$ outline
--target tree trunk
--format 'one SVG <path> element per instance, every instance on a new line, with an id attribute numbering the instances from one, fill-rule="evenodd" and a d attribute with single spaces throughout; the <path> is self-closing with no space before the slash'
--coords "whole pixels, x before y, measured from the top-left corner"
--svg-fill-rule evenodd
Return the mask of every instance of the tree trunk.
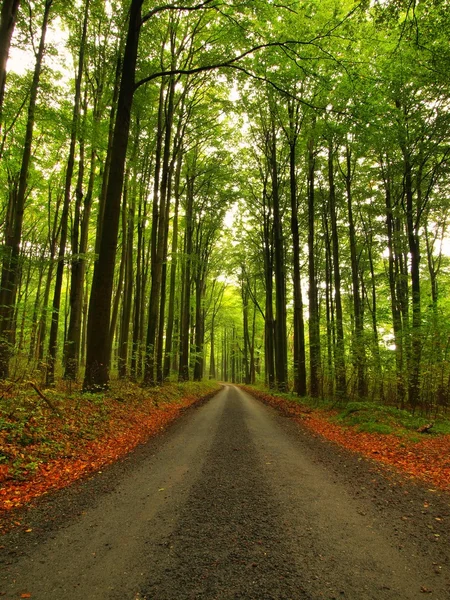
<path id="1" fill-rule="evenodd" d="M 168 378 L 172 361 L 174 325 L 175 307 L 176 284 L 178 261 L 178 218 L 180 195 L 180 182 L 182 159 L 181 153 L 179 154 L 175 175 L 175 203 L 172 232 L 171 263 L 169 290 L 169 298 L 168 313 L 166 335 L 166 340 L 164 364 L 164 379 Z"/>
<path id="2" fill-rule="evenodd" d="M 210 343 L 210 351 L 209 374 L 209 379 L 215 380 L 216 378 L 215 352 L 215 322 L 214 315 L 211 322 Z"/>
<path id="3" fill-rule="evenodd" d="M 385 188 L 386 219 L 388 248 L 388 267 L 392 320 L 394 333 L 395 349 L 396 373 L 396 387 L 397 403 L 402 409 L 404 408 L 405 388 L 404 378 L 403 357 L 404 353 L 403 334 L 402 315 L 398 291 L 397 282 L 399 278 L 397 252 L 395 238 L 395 221 L 393 213 L 392 198 L 392 190 L 389 160 L 383 170 L 383 176 Z"/>
<path id="4" fill-rule="evenodd" d="M 151 285 L 148 315 L 145 355 L 144 383 L 151 386 L 156 384 L 154 369 L 155 365 L 155 345 L 158 320 L 159 296 L 159 290 L 161 285 L 158 258 L 160 251 L 158 244 L 161 233 L 161 225 L 160 220 L 164 218 L 161 213 L 161 205 L 165 215 L 165 198 L 160 190 L 161 182 L 161 163 L 163 147 L 164 125 L 164 92 L 165 88 L 163 83 L 161 83 L 159 99 L 158 124 L 156 139 L 155 170 L 152 209 L 151 252 Z"/>
<path id="5" fill-rule="evenodd" d="M 294 117 L 298 117 L 298 111 L 296 115 L 294 103 L 290 102 L 288 106 L 290 123 L 289 132 L 289 146 L 290 184 L 291 218 L 291 229 L 293 248 L 293 281 L 294 303 L 294 345 L 293 356 L 294 378 L 294 390 L 300 396 L 305 396 L 307 392 L 305 346 L 304 328 L 303 303 L 301 286 L 300 263 L 300 243 L 298 217 L 298 207 L 296 173 L 296 153 L 297 139 L 298 135 L 296 130 L 297 124 Z"/>
<path id="6" fill-rule="evenodd" d="M 421 340 L 421 302 L 420 279 L 420 246 L 418 233 L 414 215 L 414 205 L 412 175 L 412 168 L 408 152 L 404 150 L 404 188 L 406 199 L 406 219 L 411 277 L 412 305 L 412 321 L 410 359 L 408 367 L 408 400 L 411 407 L 414 411 L 420 399 L 420 380 Z"/>
<path id="7" fill-rule="evenodd" d="M 0 19 L 0 134 L 2 126 L 3 106 L 6 78 L 6 68 L 13 31 L 15 26 L 17 13 L 20 2 L 20 0 L 3 0 Z"/>
<path id="8" fill-rule="evenodd" d="M 18 190 L 14 203 L 12 221 L 10 226 L 6 225 L 5 230 L 12 232 L 5 241 L 3 254 L 0 295 L 0 380 L 8 377 L 12 338 L 15 327 L 14 320 L 14 309 L 19 270 L 20 245 L 21 241 L 29 170 L 31 158 L 36 104 L 45 47 L 45 41 L 52 0 L 46 0 L 44 7 L 44 11 L 41 29 L 41 33 L 30 92 L 30 97 Z M 7 11 L 8 7 L 2 4 L 2 22 L 3 20 L 3 10 Z"/>
<path id="9" fill-rule="evenodd" d="M 264 188 L 263 195 L 266 208 L 265 208 L 263 228 L 264 258 L 265 296 L 265 327 L 264 331 L 265 349 L 265 360 L 266 382 L 270 389 L 275 388 L 275 370 L 274 347 L 274 328 L 273 305 L 273 258 L 271 220 L 271 210 L 267 203 L 267 193 Z"/>
<path id="10" fill-rule="evenodd" d="M 204 321 L 204 312 L 203 305 L 205 293 L 205 282 L 201 271 L 195 282 L 196 298 L 195 348 L 195 361 L 193 377 L 194 381 L 201 381 L 203 377 L 204 359 L 203 353 L 204 349 L 204 334 L 205 330 Z M 202 265 L 200 264 L 199 269 L 203 272 Z"/>
<path id="11" fill-rule="evenodd" d="M 118 374 L 119 378 L 126 378 L 128 370 L 128 347 L 130 326 L 133 291 L 134 284 L 133 271 L 133 256 L 134 226 L 136 195 L 135 184 L 130 182 L 132 189 L 131 194 L 132 198 L 127 209 L 127 228 L 126 238 L 123 242 L 126 246 L 125 259 L 124 288 L 118 350 Z M 135 143 L 135 149 L 137 146 L 137 139 Z"/>
<path id="12" fill-rule="evenodd" d="M 81 206 L 83 199 L 83 181 L 84 139 L 80 144 L 79 173 L 76 194 L 76 202 L 74 222 L 72 228 L 72 249 L 71 272 L 70 303 L 70 317 L 65 350 L 65 378 L 75 380 L 78 375 L 80 360 L 82 333 L 82 327 L 86 270 L 86 255 L 88 248 L 89 225 L 95 180 L 96 156 L 96 146 L 92 145 L 90 160 L 90 169 L 88 185 L 83 204 L 83 210 L 81 215 Z M 94 109 L 96 122 L 99 118 L 98 109 Z"/>
<path id="13" fill-rule="evenodd" d="M 336 393 L 339 398 L 345 397 L 346 389 L 345 354 L 344 340 L 343 317 L 341 294 L 341 284 L 339 244 L 339 237 L 337 223 L 336 196 L 335 192 L 334 171 L 334 155 L 332 143 L 330 142 L 328 150 L 328 170 L 329 192 L 329 205 L 331 221 L 333 260 L 334 288 L 336 316 L 336 334 L 337 340 L 335 366 L 336 376 Z"/>
<path id="14" fill-rule="evenodd" d="M 243 308 L 243 342 L 244 346 L 243 351 L 244 373 L 244 383 L 249 384 L 250 382 L 249 348 L 250 346 L 249 324 L 248 313 L 248 300 L 249 296 L 248 287 L 248 283 L 244 282 L 244 279 L 242 275 L 241 284 L 241 293 Z"/>
<path id="15" fill-rule="evenodd" d="M 274 240 L 274 260 L 276 321 L 275 324 L 275 362 L 276 380 L 277 388 L 281 391 L 287 391 L 288 387 L 287 368 L 287 340 L 286 317 L 286 283 L 284 257 L 284 244 L 281 217 L 279 191 L 279 177 L 278 172 L 277 149 L 275 125 L 272 123 L 271 139 L 270 144 L 270 161 L 272 185 L 273 222 Z"/>
<path id="16" fill-rule="evenodd" d="M 179 381 L 189 381 L 189 352 L 190 340 L 189 335 L 191 311 L 190 301 L 191 283 L 191 267 L 193 243 L 193 213 L 194 187 L 195 175 L 188 172 L 186 195 L 185 239 L 184 254 L 184 275 L 182 291 L 181 311 L 180 340 Z"/>
<path id="17" fill-rule="evenodd" d="M 106 388 L 109 382 L 109 360 L 110 344 L 109 333 L 111 310 L 111 301 L 114 278 L 115 258 L 120 215 L 120 207 L 124 175 L 124 169 L 129 133 L 131 109 L 135 86 L 135 73 L 140 29 L 142 24 L 141 13 L 142 0 L 132 0 L 129 13 L 129 23 L 124 56 L 122 76 L 121 80 L 111 155 L 111 170 L 108 181 L 102 230 L 98 258 L 95 264 L 90 299 L 87 332 L 87 347 L 84 389 L 93 391 Z"/>
<path id="18" fill-rule="evenodd" d="M 71 189 L 72 179 L 75 161 L 75 151 L 77 136 L 80 110 L 81 94 L 81 87 L 84 65 L 84 59 L 87 33 L 89 9 L 90 0 L 86 0 L 78 62 L 78 69 L 75 84 L 75 93 L 71 129 L 71 135 L 65 182 L 64 197 L 60 229 L 60 244 L 56 275 L 49 343 L 46 380 L 47 385 L 54 385 L 55 369 L 57 353 L 57 344 L 59 317 L 64 270 L 64 263 L 67 239 L 69 210 L 71 198 Z"/>
<path id="19" fill-rule="evenodd" d="M 309 350 L 310 372 L 310 395 L 314 398 L 319 396 L 320 392 L 320 387 L 319 376 L 321 361 L 320 338 L 320 328 L 318 294 L 318 289 L 316 272 L 315 239 L 315 166 L 314 139 L 311 137 L 308 142 L 308 177 L 307 182 L 308 204 L 308 262 L 309 284 Z"/>
<path id="20" fill-rule="evenodd" d="M 347 200 L 347 204 L 349 227 L 349 238 L 351 263 L 352 285 L 354 320 L 355 323 L 352 347 L 353 353 L 353 363 L 357 376 L 357 393 L 359 398 L 364 398 L 367 394 L 367 389 L 365 371 L 365 352 L 363 324 L 363 307 L 361 299 L 359 275 L 359 270 L 353 209 L 352 184 L 352 158 L 351 149 L 347 143 L 346 150 L 346 170 L 344 174 Z"/>

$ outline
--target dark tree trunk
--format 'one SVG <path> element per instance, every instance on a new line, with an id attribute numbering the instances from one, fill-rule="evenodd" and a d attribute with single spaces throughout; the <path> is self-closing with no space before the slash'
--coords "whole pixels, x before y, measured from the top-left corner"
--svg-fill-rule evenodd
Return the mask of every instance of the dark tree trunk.
<path id="1" fill-rule="evenodd" d="M 398 269 L 399 260 L 397 256 L 395 224 L 392 201 L 392 186 L 389 161 L 388 160 L 386 166 L 383 170 L 383 176 L 385 188 L 386 219 L 388 248 L 388 268 L 391 308 L 395 346 L 396 374 L 396 388 L 397 402 L 400 407 L 404 408 L 405 393 L 404 370 L 404 354 L 403 331 L 401 304 L 398 293 L 398 287 L 397 282 L 400 277 Z"/>
<path id="2" fill-rule="evenodd" d="M 175 203 L 172 232 L 171 263 L 169 290 L 169 298 L 168 313 L 166 335 L 166 340 L 164 364 L 164 380 L 169 376 L 172 360 L 172 354 L 174 347 L 173 339 L 174 333 L 175 302 L 177 270 L 178 264 L 178 218 L 180 195 L 180 182 L 182 157 L 180 153 L 175 174 Z"/>
<path id="3" fill-rule="evenodd" d="M 318 290 L 316 270 L 315 231 L 315 166 L 314 141 L 312 137 L 308 142 L 308 249 L 309 294 L 309 350 L 310 372 L 310 393 L 311 397 L 318 397 L 320 393 L 320 367 L 321 363 L 319 305 L 318 300 Z"/>
<path id="4" fill-rule="evenodd" d="M 327 367 L 326 371 L 327 381 L 326 392 L 332 397 L 334 393 L 334 382 L 335 374 L 333 357 L 336 355 L 336 345 L 335 324 L 334 313 L 333 290 L 333 274 L 332 251 L 331 235 L 329 229 L 329 218 L 324 209 L 323 220 L 323 225 L 325 240 L 325 293 L 326 315 L 327 362 Z M 323 384 L 323 392 L 326 390 Z"/>
<path id="5" fill-rule="evenodd" d="M 84 143 L 80 143 L 80 154 L 78 184 L 77 183 L 75 215 L 72 230 L 72 257 L 71 266 L 70 317 L 65 350 L 65 379 L 77 379 L 80 361 L 82 333 L 83 308 L 85 300 L 84 295 L 86 268 L 86 260 L 85 256 L 88 249 L 88 243 L 89 225 L 95 180 L 96 152 L 95 146 L 91 148 L 89 181 L 83 204 L 83 210 L 81 216 L 81 206 L 83 199 L 83 153 Z"/>
<path id="6" fill-rule="evenodd" d="M 411 347 L 409 355 L 408 376 L 408 400 L 411 407 L 414 411 L 420 399 L 420 374 L 421 348 L 422 344 L 421 339 L 421 302 L 420 279 L 420 245 L 416 222 L 414 214 L 414 204 L 412 174 L 412 168 L 409 154 L 406 150 L 403 152 L 404 160 L 404 189 L 406 200 L 406 219 L 411 277 L 412 314 Z"/>
<path id="7" fill-rule="evenodd" d="M 215 380 L 216 378 L 215 352 L 215 322 L 214 315 L 211 322 L 210 343 L 210 350 L 209 373 L 209 379 Z"/>
<path id="8" fill-rule="evenodd" d="M 291 102 L 288 107 L 290 124 L 289 133 L 289 141 L 290 189 L 291 213 L 291 229 L 293 248 L 293 281 L 294 303 L 294 345 L 293 356 L 294 378 L 294 390 L 300 396 L 305 396 L 307 392 L 305 344 L 302 289 L 301 291 L 300 258 L 300 242 L 298 218 L 298 206 L 296 172 L 296 150 L 298 133 L 296 131 L 298 119 L 298 109 L 295 113 L 295 105 Z"/>
<path id="9" fill-rule="evenodd" d="M 143 307 L 143 292 L 145 288 L 145 223 L 147 215 L 147 203 L 146 203 L 148 184 L 148 173 L 151 171 L 150 164 L 144 157 L 143 179 L 140 183 L 139 201 L 137 225 L 137 248 L 136 257 L 134 301 L 133 312 L 133 330 L 132 341 L 131 374 L 132 378 L 136 379 L 140 377 L 141 365 L 140 359 L 143 335 L 143 319 L 142 315 Z"/>
<path id="10" fill-rule="evenodd" d="M 243 306 L 243 352 L 244 374 L 244 383 L 249 384 L 250 382 L 249 348 L 250 346 L 249 323 L 248 314 L 248 302 L 249 296 L 248 287 L 248 283 L 245 283 L 242 276 L 241 290 L 241 294 Z"/>
<path id="11" fill-rule="evenodd" d="M 108 141 L 106 155 L 103 163 L 102 186 L 99 197 L 99 201 L 97 221 L 97 226 L 95 244 L 95 253 L 99 255 L 100 249 L 100 244 L 102 237 L 102 230 L 105 210 L 105 206 L 108 187 L 109 175 L 111 168 L 114 135 L 116 119 L 116 116 L 122 71 L 122 57 L 119 47 L 116 65 L 115 79 L 114 83 L 109 121 Z"/>
<path id="12" fill-rule="evenodd" d="M 127 215 L 126 238 L 123 242 L 126 248 L 125 254 L 124 279 L 124 288 L 120 329 L 118 348 L 118 377 L 125 378 L 128 372 L 128 351 L 133 292 L 134 283 L 133 270 L 133 254 L 134 226 L 136 195 L 135 184 L 132 184 L 132 196 L 130 204 L 127 208 Z M 137 139 L 135 146 L 137 146 Z"/>
<path id="13" fill-rule="evenodd" d="M 165 210 L 165 195 L 162 190 L 161 171 L 165 121 L 164 114 L 165 87 L 163 82 L 160 88 L 159 103 L 158 124 L 156 139 L 155 169 L 152 208 L 151 253 L 151 284 L 147 326 L 145 355 L 144 384 L 151 386 L 156 385 L 155 372 L 155 347 L 158 322 L 159 296 L 161 283 L 162 261 L 158 261 L 163 250 L 161 237 L 163 233 Z M 168 148 L 164 146 L 164 165 Z M 165 180 L 164 166 L 162 180 Z"/>
<path id="14" fill-rule="evenodd" d="M 20 2 L 20 0 L 3 0 L 1 9 L 0 24 L 0 131 L 1 133 L 4 95 L 6 79 L 6 68 L 9 52 L 11 40 L 15 25 L 17 13 Z"/>
<path id="15" fill-rule="evenodd" d="M 273 122 L 270 143 L 270 161 L 272 184 L 273 221 L 274 241 L 274 260 L 276 321 L 275 324 L 275 360 L 276 382 L 277 388 L 281 391 L 287 391 L 288 387 L 287 366 L 287 340 L 286 317 L 286 284 L 284 254 L 284 243 L 281 216 L 279 192 L 279 182 L 277 152 L 276 135 L 275 126 Z"/>
<path id="16" fill-rule="evenodd" d="M 69 153 L 66 171 L 63 206 L 61 219 L 60 232 L 60 243 L 57 267 L 54 293 L 48 351 L 46 381 L 47 385 L 54 385 L 55 371 L 57 354 L 59 317 L 64 271 L 64 261 L 65 257 L 68 232 L 68 221 L 71 196 L 71 189 L 75 160 L 75 152 L 80 111 L 81 95 L 81 87 L 84 65 L 84 58 L 87 32 L 89 8 L 89 0 L 86 0 L 79 54 L 77 75 L 75 81 L 75 93 L 72 118 Z"/>
<path id="17" fill-rule="evenodd" d="M 87 333 L 87 347 L 84 389 L 95 390 L 102 389 L 108 386 L 109 380 L 110 343 L 109 334 L 111 311 L 111 301 L 114 278 L 115 258 L 120 215 L 120 207 L 124 175 L 124 169 L 129 133 L 131 109 L 135 86 L 135 73 L 139 36 L 142 23 L 141 14 L 142 0 L 131 0 L 129 23 L 126 42 L 113 140 L 111 156 L 111 170 L 108 181 L 101 239 L 98 258 L 95 264 L 90 298 Z"/>
<path id="18" fill-rule="evenodd" d="M 264 259 L 265 295 L 265 327 L 264 331 L 265 349 L 265 367 L 267 383 L 270 389 L 275 388 L 275 368 L 274 345 L 274 327 L 273 304 L 273 252 L 272 235 L 271 210 L 267 203 L 267 194 L 265 189 L 263 193 L 265 205 L 264 222 L 263 227 Z"/>
<path id="19" fill-rule="evenodd" d="M 203 306 L 205 293 L 205 282 L 201 272 L 195 281 L 196 297 L 196 316 L 195 339 L 195 361 L 193 377 L 194 381 L 201 381 L 203 377 L 204 361 L 203 350 L 204 352 L 204 335 L 205 331 L 204 320 L 204 310 Z"/>
<path id="20" fill-rule="evenodd" d="M 353 208 L 352 185 L 352 158 L 350 146 L 346 145 L 346 170 L 344 174 L 347 200 L 347 205 L 349 225 L 349 236 L 352 280 L 353 309 L 354 313 L 354 333 L 352 346 L 354 367 L 357 374 L 357 391 L 358 397 L 363 398 L 367 395 L 367 389 L 365 369 L 365 350 L 363 324 L 363 307 L 361 299 L 359 269 L 355 227 Z"/>
<path id="21" fill-rule="evenodd" d="M 5 241 L 2 266 L 0 294 L 0 380 L 8 377 L 10 356 L 15 327 L 14 318 L 14 310 L 18 278 L 20 271 L 19 261 L 28 178 L 32 149 L 36 104 L 45 46 L 45 41 L 52 0 L 46 0 L 44 7 L 40 41 L 38 49 L 30 92 L 30 96 L 18 189 L 13 206 L 11 223 L 6 225 L 5 230 L 10 233 Z M 5 18 L 13 16 L 8 7 L 8 0 L 2 6 L 2 26 L 3 24 L 3 10 L 5 10 Z M 9 35 L 6 29 L 5 34 Z"/>
<path id="22" fill-rule="evenodd" d="M 334 289 L 336 316 L 336 338 L 337 342 L 336 349 L 335 367 L 336 383 L 336 393 L 339 398 L 343 398 L 346 393 L 345 351 L 344 342 L 343 313 L 341 295 L 341 283 L 339 243 L 339 236 L 337 222 L 337 216 L 335 186 L 334 175 L 334 154 L 331 141 L 328 150 L 328 170 L 329 192 L 329 205 L 331 221 L 333 260 Z"/>
<path id="23" fill-rule="evenodd" d="M 190 329 L 191 307 L 191 267 L 193 244 L 193 213 L 194 187 L 195 175 L 188 172 L 186 195 L 185 235 L 184 258 L 184 274 L 182 290 L 181 312 L 180 339 L 179 381 L 189 381 L 189 356 L 190 338 L 189 333 Z"/>

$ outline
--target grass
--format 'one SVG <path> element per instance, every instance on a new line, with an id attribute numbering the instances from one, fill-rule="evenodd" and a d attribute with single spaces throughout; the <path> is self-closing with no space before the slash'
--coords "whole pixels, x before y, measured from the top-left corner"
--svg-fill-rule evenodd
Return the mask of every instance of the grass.
<path id="1" fill-rule="evenodd" d="M 284 393 L 276 391 L 268 391 L 266 387 L 261 385 L 254 385 L 253 388 L 265 394 L 269 393 L 305 408 L 317 410 L 324 413 L 332 413 L 330 420 L 340 425 L 353 428 L 358 431 L 381 434 L 392 434 L 402 437 L 407 437 L 413 441 L 417 441 L 424 436 L 416 432 L 418 428 L 430 423 L 430 417 L 426 417 L 393 407 L 380 404 L 374 401 L 359 401 L 344 403 L 336 403 L 333 399 L 304 397 L 300 398 L 293 393 Z M 450 435 L 450 420 L 440 414 L 436 419 L 429 435 Z"/>
<path id="2" fill-rule="evenodd" d="M 417 429 L 431 422 L 428 418 L 393 407 L 378 404 L 374 402 L 350 402 L 338 412 L 334 419 L 337 422 L 344 425 L 354 427 L 359 431 L 363 431 L 372 433 L 406 435 L 409 437 L 417 435 Z M 450 434 L 450 421 L 441 417 L 435 424 L 429 433 L 446 435 Z"/>

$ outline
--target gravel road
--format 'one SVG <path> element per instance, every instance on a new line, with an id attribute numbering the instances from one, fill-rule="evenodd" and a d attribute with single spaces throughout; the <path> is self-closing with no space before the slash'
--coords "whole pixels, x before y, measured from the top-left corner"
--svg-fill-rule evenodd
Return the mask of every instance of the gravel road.
<path id="1" fill-rule="evenodd" d="M 105 471 L 40 501 L 23 516 L 24 527 L 9 533 L 0 540 L 0 597 L 10 599 L 29 597 L 35 600 L 154 600 L 302 599 L 401 600 L 429 597 L 435 600 L 450 599 L 450 497 L 410 482 L 303 429 L 287 418 L 234 387 L 228 386 L 204 406 L 191 409 L 165 432 Z"/>

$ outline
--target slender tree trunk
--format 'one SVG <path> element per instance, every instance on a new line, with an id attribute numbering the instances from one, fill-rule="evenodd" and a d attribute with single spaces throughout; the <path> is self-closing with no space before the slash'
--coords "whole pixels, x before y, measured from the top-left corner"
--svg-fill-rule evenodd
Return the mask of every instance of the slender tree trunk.
<path id="1" fill-rule="evenodd" d="M 189 336 L 191 312 L 190 298 L 191 292 L 191 268 L 193 244 L 193 213 L 194 187 L 195 175 L 188 173 L 186 196 L 185 239 L 184 256 L 184 274 L 181 306 L 180 345 L 179 376 L 180 381 L 189 381 L 189 354 L 190 340 Z"/>
<path id="2" fill-rule="evenodd" d="M 1 9 L 0 24 L 0 134 L 2 126 L 3 106 L 6 78 L 6 68 L 13 31 L 15 26 L 17 13 L 20 2 L 20 0 L 3 0 Z"/>
<path id="3" fill-rule="evenodd" d="M 161 283 L 160 276 L 160 266 L 158 262 L 159 255 L 162 250 L 158 246 L 159 238 L 162 234 L 161 225 L 160 221 L 164 218 L 161 212 L 161 206 L 165 215 L 165 196 L 160 192 L 162 159 L 165 121 L 164 114 L 165 87 L 162 82 L 160 89 L 159 101 L 158 124 L 156 140 L 155 170 L 152 209 L 151 254 L 151 285 L 148 316 L 145 357 L 144 384 L 152 386 L 156 384 L 155 373 L 155 346 L 158 321 L 159 297 L 159 292 Z M 166 148 L 164 148 L 164 160 L 166 155 Z"/>
<path id="4" fill-rule="evenodd" d="M 248 288 L 248 284 L 244 282 L 243 277 L 242 278 L 241 289 L 241 293 L 243 308 L 243 352 L 244 374 L 244 383 L 249 384 L 250 382 L 249 350 L 249 342 L 250 338 L 249 331 L 248 306 L 248 301 L 249 295 Z"/>
<path id="5" fill-rule="evenodd" d="M 266 207 L 264 215 L 263 231 L 264 255 L 265 298 L 265 327 L 264 331 L 265 349 L 265 362 L 266 382 L 270 389 L 275 388 L 275 368 L 274 345 L 274 327 L 273 304 L 273 258 L 271 222 L 271 210 L 267 203 L 267 194 L 264 188 L 263 195 Z"/>
<path id="6" fill-rule="evenodd" d="M 39 316 L 40 310 L 41 294 L 42 284 L 44 279 L 45 263 L 44 264 L 46 248 L 45 247 L 40 258 L 38 281 L 32 317 L 32 324 L 31 328 L 28 360 L 29 364 L 33 364 L 36 356 L 36 341 L 38 329 Z"/>
<path id="7" fill-rule="evenodd" d="M 120 378 L 126 378 L 128 369 L 128 352 L 130 325 L 134 283 L 133 272 L 133 254 L 134 226 L 136 195 L 135 185 L 130 182 L 132 189 L 131 194 L 132 196 L 130 204 L 127 210 L 127 229 L 126 242 L 124 239 L 124 244 L 126 245 L 125 260 L 124 287 L 118 351 L 118 374 Z M 135 146 L 137 146 L 137 140 Z"/>
<path id="8" fill-rule="evenodd" d="M 80 44 L 80 48 L 78 60 L 78 69 L 75 84 L 75 93 L 71 129 L 71 133 L 69 153 L 66 172 L 63 207 L 62 211 L 61 222 L 60 244 L 57 267 L 53 303 L 53 307 L 48 350 L 46 384 L 50 385 L 54 384 L 56 359 L 57 355 L 57 343 L 59 320 L 59 315 L 64 272 L 64 263 L 68 231 L 68 221 L 71 196 L 71 189 L 75 160 L 75 151 L 80 113 L 81 92 L 81 88 L 84 65 L 84 60 L 90 1 L 85 0 L 85 9 L 83 23 L 83 29 Z"/>
<path id="9" fill-rule="evenodd" d="M 139 357 L 141 352 L 143 327 L 142 318 L 143 290 L 145 287 L 145 242 L 144 238 L 146 215 L 146 198 L 147 184 L 145 174 L 144 175 L 144 182 L 141 182 L 139 201 L 137 225 L 137 244 L 135 276 L 135 288 L 133 312 L 133 328 L 132 345 L 131 368 L 131 376 L 136 380 L 140 375 L 140 362 Z"/>
<path id="10" fill-rule="evenodd" d="M 180 183 L 182 158 L 180 153 L 178 160 L 175 175 L 175 202 L 172 233 L 171 264 L 169 290 L 169 298 L 168 313 L 166 335 L 166 340 L 164 364 L 164 380 L 169 376 L 172 359 L 172 354 L 174 345 L 173 341 L 174 329 L 175 307 L 176 283 L 177 276 L 178 258 L 177 254 L 178 250 L 178 218 L 180 195 Z"/>
<path id="11" fill-rule="evenodd" d="M 216 379 L 215 351 L 215 321 L 214 314 L 211 322 L 210 343 L 210 351 L 209 374 L 209 379 L 214 380 Z"/>
<path id="12" fill-rule="evenodd" d="M 296 156 L 297 136 L 295 118 L 294 104 L 290 103 L 288 107 L 290 124 L 289 135 L 289 141 L 290 189 L 291 213 L 291 229 L 293 248 L 293 281 L 294 303 L 294 349 L 293 353 L 294 379 L 294 390 L 300 396 L 305 396 L 307 392 L 305 346 L 303 304 L 301 285 L 300 264 L 300 242 L 298 218 L 298 206 L 296 172 Z"/>
<path id="13" fill-rule="evenodd" d="M 388 248 L 388 267 L 391 307 L 395 346 L 396 376 L 396 388 L 397 402 L 401 408 L 404 408 L 405 393 L 404 370 L 403 366 L 404 362 L 404 349 L 402 320 L 401 303 L 398 296 L 398 289 L 397 282 L 399 278 L 397 252 L 395 240 L 395 221 L 393 213 L 391 180 L 389 160 L 383 173 L 385 188 L 386 219 Z"/>
<path id="14" fill-rule="evenodd" d="M 204 324 L 204 312 L 203 305 L 205 293 L 205 283 L 203 273 L 203 265 L 200 265 L 199 268 L 201 272 L 196 278 L 195 284 L 196 294 L 196 316 L 195 339 L 195 361 L 193 377 L 194 381 L 201 381 L 203 377 L 204 359 L 203 353 L 204 351 L 204 333 L 205 329 Z"/>
<path id="15" fill-rule="evenodd" d="M 316 270 L 315 241 L 315 166 L 314 139 L 311 137 L 308 142 L 308 253 L 309 291 L 309 351 L 310 373 L 310 395 L 314 398 L 319 396 L 320 392 L 319 376 L 321 361 L 320 338 L 320 330 L 318 290 Z"/>
<path id="16" fill-rule="evenodd" d="M 324 209 L 323 218 L 323 227 L 325 239 L 325 293 L 326 315 L 327 362 L 326 374 L 327 378 L 326 384 L 327 384 L 326 390 L 329 396 L 333 396 L 335 387 L 334 384 L 335 375 L 334 362 L 333 358 L 336 353 L 336 347 L 335 324 L 334 314 L 333 291 L 333 277 L 332 248 L 331 237 L 329 229 L 329 218 Z M 322 394 L 325 390 L 323 384 L 323 389 Z"/>
<path id="17" fill-rule="evenodd" d="M 406 200 L 406 219 L 411 277 L 412 305 L 412 319 L 411 342 L 410 358 L 408 370 L 408 400 L 410 405 L 413 410 L 415 409 L 420 400 L 420 375 L 421 371 L 420 367 L 421 353 L 421 323 L 422 325 L 421 310 L 420 271 L 420 246 L 418 233 L 414 215 L 414 202 L 413 193 L 412 170 L 409 154 L 404 150 L 404 184 Z"/>
<path id="18" fill-rule="evenodd" d="M 331 224 L 333 259 L 334 288 L 336 316 L 336 332 L 337 336 L 336 359 L 336 393 L 339 398 L 343 398 L 346 393 L 345 351 L 344 340 L 343 313 L 341 295 L 341 279 L 339 259 L 340 259 L 339 246 L 339 237 L 337 223 L 336 196 L 335 192 L 334 169 L 334 154 L 332 144 L 330 141 L 328 155 L 329 204 Z"/>
<path id="19" fill-rule="evenodd" d="M 86 270 L 86 255 L 88 248 L 89 225 L 95 180 L 96 156 L 96 149 L 94 144 L 91 149 L 89 181 L 83 203 L 84 143 L 84 139 L 80 144 L 80 155 L 78 181 L 76 192 L 76 202 L 74 222 L 72 228 L 72 249 L 71 272 L 70 301 L 70 317 L 65 350 L 65 378 L 74 380 L 77 378 L 80 361 L 84 297 Z M 82 203 L 83 209 L 81 215 L 81 207 Z"/>
<path id="20" fill-rule="evenodd" d="M 117 335 L 119 308 L 121 302 L 127 261 L 127 229 L 128 225 L 127 220 L 128 196 L 129 173 L 127 170 L 124 187 L 122 206 L 122 217 L 121 256 L 119 270 L 117 277 L 115 294 L 113 300 L 112 307 L 111 320 L 109 332 L 110 346 L 109 355 L 111 364 L 111 355 L 113 347 L 114 338 L 118 339 L 118 335 Z"/>
<path id="21" fill-rule="evenodd" d="M 29 170 L 31 158 L 36 105 L 45 46 L 45 41 L 52 0 L 46 0 L 44 7 L 44 11 L 41 29 L 41 35 L 38 49 L 30 92 L 30 96 L 18 190 L 13 207 L 12 224 L 6 226 L 4 230 L 12 232 L 10 236 L 5 240 L 0 289 L 0 380 L 8 377 L 11 342 L 15 328 L 14 319 L 14 309 L 19 270 L 20 246 L 21 241 Z M 8 7 L 3 4 L 2 9 L 2 22 L 3 20 L 3 9 L 8 15 Z"/>
<path id="22" fill-rule="evenodd" d="M 357 392 L 359 398 L 364 398 L 367 394 L 367 388 L 365 370 L 365 355 L 363 321 L 363 308 L 360 291 L 359 270 L 353 206 L 352 185 L 352 156 L 350 146 L 346 145 L 346 170 L 344 174 L 347 200 L 347 204 L 349 227 L 349 235 L 351 266 L 354 321 L 355 324 L 352 344 L 353 356 L 353 362 L 357 377 Z"/>
<path id="23" fill-rule="evenodd" d="M 277 149 L 275 126 L 273 122 L 272 127 L 270 147 L 270 160 L 272 184 L 273 223 L 274 237 L 274 260 L 276 321 L 275 324 L 275 362 L 276 380 L 277 388 L 281 391 L 285 391 L 288 389 L 287 366 L 287 340 L 286 317 L 286 282 L 284 258 L 284 244 L 281 217 L 279 191 L 279 177 L 278 172 Z"/>
<path id="24" fill-rule="evenodd" d="M 165 213 L 163 223 L 164 230 L 162 237 L 162 251 L 160 255 L 161 265 L 161 273 L 159 321 L 159 325 L 156 355 L 156 371 L 157 381 L 160 385 L 164 380 L 164 366 L 163 362 L 164 352 L 164 331 L 166 304 L 167 264 L 169 231 L 170 209 L 172 186 L 172 179 L 177 150 L 174 150 L 174 156 L 167 168 L 166 179 L 166 188 L 164 192 L 166 196 L 165 205 Z M 173 97 L 169 102 L 168 111 L 171 111 L 167 116 L 168 120 L 173 120 Z M 170 150 L 170 139 L 166 140 L 169 144 Z"/>

